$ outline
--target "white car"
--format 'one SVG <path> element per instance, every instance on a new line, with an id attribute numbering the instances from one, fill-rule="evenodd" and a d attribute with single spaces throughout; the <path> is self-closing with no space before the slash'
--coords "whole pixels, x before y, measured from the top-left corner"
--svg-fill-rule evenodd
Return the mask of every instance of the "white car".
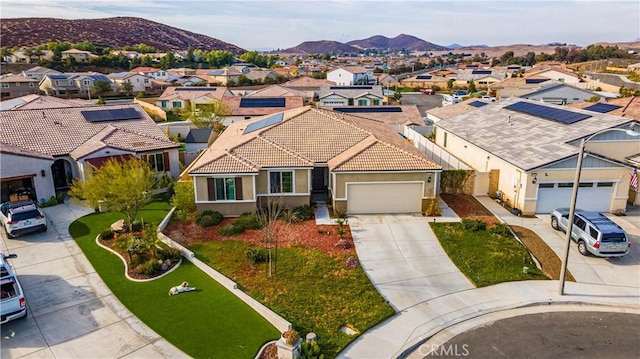
<path id="1" fill-rule="evenodd" d="M 0 292 L 0 311 L 1 313 L 0 324 L 3 324 L 9 321 L 26 317 L 27 313 L 26 300 L 21 286 L 11 267 L 6 261 L 7 258 L 17 258 L 15 254 L 6 255 L 0 251 L 0 281 L 1 285 Z"/>
<path id="2" fill-rule="evenodd" d="M 578 249 L 581 254 L 586 256 L 590 253 L 596 256 L 603 257 L 619 257 L 623 256 L 629 252 L 631 244 L 627 235 L 623 229 L 601 213 L 576 210 L 574 216 L 573 224 L 571 232 L 571 239 L 578 243 Z M 551 214 L 551 227 L 557 230 L 561 230 L 566 233 L 568 226 L 569 208 L 557 208 Z"/>
<path id="3" fill-rule="evenodd" d="M 493 102 L 497 101 L 496 100 L 496 98 L 494 97 L 489 96 L 485 95 L 486 96 L 482 96 L 482 99 L 487 100 Z"/>
<path id="4" fill-rule="evenodd" d="M 9 238 L 13 238 L 21 234 L 37 231 L 47 231 L 47 224 L 45 216 L 35 202 L 28 200 L 7 202 L 0 205 L 0 220 Z"/>

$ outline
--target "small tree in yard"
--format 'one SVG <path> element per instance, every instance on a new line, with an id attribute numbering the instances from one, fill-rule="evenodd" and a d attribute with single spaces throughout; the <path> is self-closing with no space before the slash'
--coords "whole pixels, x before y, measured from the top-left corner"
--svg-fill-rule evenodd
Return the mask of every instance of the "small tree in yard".
<path id="1" fill-rule="evenodd" d="M 467 89 L 467 90 L 469 94 L 473 93 L 477 91 L 476 86 L 473 79 L 469 82 Z"/>
<path id="2" fill-rule="evenodd" d="M 188 218 L 190 214 L 194 212 L 196 207 L 195 204 L 195 195 L 193 179 L 189 181 L 183 181 L 177 182 L 174 186 L 174 194 L 171 200 L 172 205 L 176 207 L 175 215 L 177 219 L 184 220 Z"/>
<path id="3" fill-rule="evenodd" d="M 150 200 L 149 192 L 155 188 L 157 183 L 154 174 L 147 162 L 134 158 L 124 162 L 120 162 L 114 159 L 109 159 L 102 167 L 97 169 L 85 182 L 75 179 L 68 194 L 74 197 L 85 200 L 85 205 L 94 208 L 103 207 L 110 211 L 124 213 L 126 223 L 129 227 L 133 223 L 139 209 Z"/>
<path id="4" fill-rule="evenodd" d="M 282 198 L 276 199 L 273 197 L 268 197 L 267 207 L 263 208 L 261 212 L 257 214 L 259 222 L 263 225 L 263 239 L 267 247 L 267 277 L 270 278 L 275 277 L 277 270 L 277 255 L 279 231 L 276 221 L 281 217 L 284 211 L 284 207 L 282 203 Z"/>

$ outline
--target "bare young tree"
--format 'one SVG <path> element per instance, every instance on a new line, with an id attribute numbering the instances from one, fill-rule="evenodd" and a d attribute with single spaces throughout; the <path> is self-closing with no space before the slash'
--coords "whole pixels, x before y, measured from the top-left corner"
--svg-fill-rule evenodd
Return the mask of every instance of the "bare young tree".
<path id="1" fill-rule="evenodd" d="M 277 224 L 278 219 L 281 217 L 285 210 L 282 197 L 274 197 L 270 196 L 268 198 L 266 207 L 262 208 L 257 215 L 259 221 L 263 228 L 262 236 L 267 249 L 267 269 L 266 273 L 268 278 L 272 278 L 276 276 L 277 272 L 277 258 L 278 240 L 282 227 Z"/>

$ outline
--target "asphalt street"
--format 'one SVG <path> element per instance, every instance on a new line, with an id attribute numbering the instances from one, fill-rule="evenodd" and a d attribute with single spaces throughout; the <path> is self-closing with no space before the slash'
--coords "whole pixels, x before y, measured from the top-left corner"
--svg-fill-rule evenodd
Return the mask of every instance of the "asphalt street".
<path id="1" fill-rule="evenodd" d="M 465 332 L 444 343 L 432 347 L 426 346 L 422 347 L 423 353 L 432 352 L 424 357 L 431 358 L 437 357 L 494 358 L 634 358 L 640 357 L 640 315 L 628 313 L 590 312 L 552 312 L 525 315 L 499 320 Z"/>

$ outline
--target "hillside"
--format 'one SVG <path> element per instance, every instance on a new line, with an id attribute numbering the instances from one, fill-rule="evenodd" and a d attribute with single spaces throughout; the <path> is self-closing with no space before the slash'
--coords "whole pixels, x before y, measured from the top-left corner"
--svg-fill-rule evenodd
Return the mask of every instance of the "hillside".
<path id="1" fill-rule="evenodd" d="M 393 38 L 389 38 L 379 35 L 374 36 L 361 40 L 354 40 L 347 43 L 347 45 L 353 46 L 362 49 L 374 49 L 398 51 L 398 50 L 419 51 L 439 51 L 448 50 L 448 48 L 443 46 L 437 45 L 418 38 L 414 36 L 403 34 L 401 34 Z"/>
<path id="2" fill-rule="evenodd" d="M 152 46 L 161 51 L 176 50 L 185 50 L 190 47 L 195 49 L 212 50 L 226 50 L 238 55 L 246 51 L 242 48 L 205 35 L 194 33 L 141 18 L 129 17 L 114 17 L 112 18 L 71 20 L 52 18 L 22 18 L 2 19 L 1 26 L 1 40 L 2 46 L 10 48 L 16 46 L 35 46 L 52 42 L 67 41 L 73 43 L 88 41 L 98 44 L 107 45 L 113 48 L 120 48 L 127 45 L 134 45 L 142 43 Z"/>
<path id="3" fill-rule="evenodd" d="M 360 52 L 360 49 L 353 47 L 337 41 L 322 40 L 320 41 L 310 41 L 304 42 L 292 48 L 287 49 L 280 52 L 283 53 L 289 53 L 312 54 L 321 54 L 334 53 L 338 54 L 347 53 L 356 53 Z"/>

